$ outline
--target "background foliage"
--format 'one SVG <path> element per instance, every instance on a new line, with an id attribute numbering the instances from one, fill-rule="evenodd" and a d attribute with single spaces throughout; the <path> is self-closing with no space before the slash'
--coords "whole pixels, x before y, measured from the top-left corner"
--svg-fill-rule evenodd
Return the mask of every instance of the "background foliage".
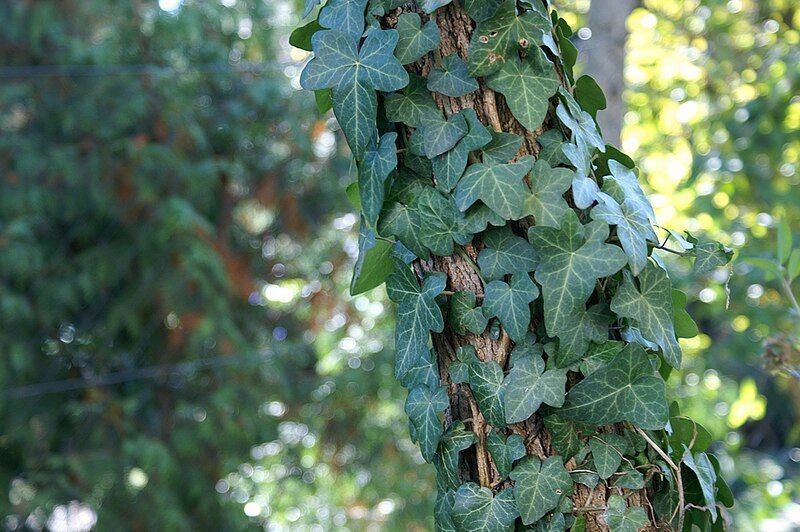
<path id="1" fill-rule="evenodd" d="M 0 526 L 11 529 L 94 522 L 98 528 L 229 528 L 309 526 L 362 528 L 373 522 L 392 529 L 428 528 L 433 484 L 407 435 L 400 391 L 393 381 L 388 306 L 381 290 L 351 299 L 346 293 L 357 241 L 344 187 L 355 178 L 331 119 L 317 116 L 313 98 L 296 90 L 304 53 L 286 44 L 299 15 L 290 2 L 231 1 L 117 1 L 6 2 L 0 5 L 0 162 L 0 378 L 4 392 L 0 408 Z M 797 69 L 800 16 L 791 1 L 647 1 L 631 15 L 623 148 L 641 162 L 662 225 L 710 232 L 738 250 L 741 257 L 777 258 L 775 222 L 782 216 L 796 233 L 800 224 L 798 175 L 800 110 Z M 798 331 L 797 318 L 780 286 L 753 263 L 736 260 L 727 295 L 723 289 L 683 283 L 702 334 L 684 345 L 684 371 L 668 382 L 682 409 L 712 431 L 725 473 L 738 497 L 733 516 L 743 529 L 797 525 L 799 383 L 790 373 L 797 358 L 782 359 L 775 373 L 762 367 L 763 340 Z M 578 1 L 559 6 L 573 27 L 580 28 L 590 4 Z"/>

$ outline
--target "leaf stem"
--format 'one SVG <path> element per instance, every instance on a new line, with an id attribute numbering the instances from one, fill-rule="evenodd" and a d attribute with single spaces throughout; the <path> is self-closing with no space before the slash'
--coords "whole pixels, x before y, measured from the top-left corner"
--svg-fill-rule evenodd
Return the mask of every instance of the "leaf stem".
<path id="1" fill-rule="evenodd" d="M 685 498 L 680 467 L 676 465 L 669 455 L 654 442 L 645 431 L 637 427 L 634 427 L 635 431 L 663 458 L 673 471 L 676 481 L 678 493 L 678 505 L 670 520 L 674 519 L 677 512 L 678 520 L 677 530 L 683 530 L 685 506 Z"/>

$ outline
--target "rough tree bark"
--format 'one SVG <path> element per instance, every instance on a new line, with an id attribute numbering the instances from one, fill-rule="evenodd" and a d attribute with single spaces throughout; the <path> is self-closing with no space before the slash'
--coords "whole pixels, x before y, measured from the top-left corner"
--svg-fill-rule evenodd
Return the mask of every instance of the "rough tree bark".
<path id="1" fill-rule="evenodd" d="M 624 84 L 625 48 L 628 35 L 626 24 L 628 16 L 640 4 L 640 0 L 592 0 L 589 16 L 589 28 L 592 32 L 591 37 L 581 49 L 586 74 L 592 77 L 604 91 L 607 102 L 607 108 L 598 112 L 597 120 L 606 142 L 619 146 L 621 142 L 621 130 L 626 107 L 623 100 Z"/>
<path id="2" fill-rule="evenodd" d="M 476 435 L 479 441 L 464 458 L 461 469 L 462 481 L 474 481 L 482 486 L 498 489 L 510 482 L 499 474 L 486 447 L 487 425 L 467 385 L 452 383 L 447 369 L 456 358 L 457 347 L 472 344 L 481 360 L 495 360 L 506 370 L 512 343 L 504 331 L 497 340 L 487 331 L 480 335 L 468 334 L 462 337 L 447 326 L 442 334 L 434 334 L 434 347 L 442 381 L 447 384 L 451 407 L 447 412 L 446 425 L 461 419 Z M 481 82 L 481 89 L 458 99 L 435 94 L 436 103 L 448 117 L 465 108 L 473 108 L 482 122 L 492 130 L 510 132 L 523 136 L 525 142 L 518 156 L 529 155 L 538 156 L 539 148 L 536 138 L 555 124 L 555 109 L 552 105 L 543 126 L 535 131 L 528 131 L 516 121 L 502 96 L 489 89 Z M 586 529 L 590 531 L 609 530 L 602 517 L 608 497 L 615 493 L 626 497 L 628 506 L 644 507 L 650 520 L 647 530 L 659 530 L 646 490 L 632 491 L 605 488 L 602 484 L 591 490 L 580 484 L 575 484 L 572 498 L 574 509 L 586 516 Z M 424 272 L 437 271 L 446 273 L 448 277 L 447 290 L 455 291 L 468 290 L 480 295 L 483 291 L 483 284 L 473 265 L 482 246 L 479 241 L 465 246 L 466 256 L 456 254 L 449 257 L 439 257 L 415 264 L 420 277 Z M 454 3 L 436 11 L 434 16 L 441 31 L 441 44 L 437 55 L 444 56 L 455 53 L 466 60 L 474 23 L 462 8 Z M 551 445 L 551 439 L 539 415 L 535 414 L 529 420 L 508 427 L 509 433 L 516 432 L 523 437 L 528 453 L 543 459 L 557 454 Z M 434 67 L 434 60 L 429 55 L 408 67 L 412 73 L 427 75 Z M 387 16 L 384 20 L 385 27 L 394 27 L 400 12 L 421 11 L 412 4 Z M 515 223 L 515 229 L 521 232 L 527 229 L 524 219 Z M 621 432 L 621 426 L 602 427 L 602 432 Z M 543 320 L 543 316 L 534 313 L 532 327 Z M 566 463 L 567 470 L 575 468 L 574 459 Z"/>

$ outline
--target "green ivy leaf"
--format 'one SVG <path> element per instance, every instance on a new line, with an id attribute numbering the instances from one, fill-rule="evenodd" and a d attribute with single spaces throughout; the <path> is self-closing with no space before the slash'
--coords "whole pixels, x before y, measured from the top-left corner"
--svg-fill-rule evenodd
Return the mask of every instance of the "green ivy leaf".
<path id="1" fill-rule="evenodd" d="M 304 18 L 308 17 L 315 7 L 319 4 L 321 0 L 305 0 L 304 4 L 303 17 Z"/>
<path id="2" fill-rule="evenodd" d="M 458 114 L 454 115 L 447 120 L 443 118 L 439 114 L 433 119 L 426 121 L 418 131 L 421 136 L 423 144 L 424 154 L 431 159 L 452 149 L 469 131 L 469 127 L 464 114 Z M 413 136 L 418 136 L 417 131 Z"/>
<path id="3" fill-rule="evenodd" d="M 394 54 L 403 65 L 412 63 L 419 59 L 427 53 L 438 48 L 440 44 L 440 31 L 433 18 L 422 26 L 420 16 L 416 13 L 404 13 L 399 18 L 396 28 L 400 37 Z"/>
<path id="4" fill-rule="evenodd" d="M 487 436 L 486 444 L 501 477 L 505 477 L 511 472 L 514 462 L 522 458 L 526 455 L 526 449 L 522 437 L 518 434 L 512 434 L 508 436 L 492 431 Z"/>
<path id="5" fill-rule="evenodd" d="M 592 116 L 584 110 L 566 90 L 560 89 L 559 93 L 563 101 L 558 106 L 556 112 L 558 117 L 561 121 L 572 133 L 572 140 L 582 153 L 590 153 L 594 147 L 603 153 L 605 150 L 605 144 Z"/>
<path id="6" fill-rule="evenodd" d="M 387 119 L 392 122 L 402 123 L 415 128 L 419 127 L 431 119 L 441 119 L 441 112 L 437 106 L 431 94 L 427 89 L 425 78 L 412 74 L 409 84 L 401 94 L 396 93 L 388 95 L 385 100 L 385 106 Z"/>
<path id="7" fill-rule="evenodd" d="M 506 221 L 486 206 L 487 205 L 479 204 L 473 206 L 466 211 L 464 231 L 470 234 L 476 234 L 484 231 L 489 224 L 496 227 L 504 225 Z"/>
<path id="8" fill-rule="evenodd" d="M 361 37 L 364 32 L 365 18 L 365 11 L 368 0 L 329 0 L 319 13 L 319 23 L 324 27 L 334 30 L 338 30 L 357 40 Z"/>
<path id="9" fill-rule="evenodd" d="M 356 262 L 350 287 L 350 294 L 354 296 L 370 290 L 382 284 L 394 270 L 394 266 L 391 256 L 393 243 L 383 240 L 377 240 L 374 231 L 362 220 L 359 233 L 359 254 Z"/>
<path id="10" fill-rule="evenodd" d="M 500 532 L 513 530 L 513 524 L 519 514 L 515 504 L 511 489 L 504 489 L 494 497 L 491 490 L 470 482 L 463 485 L 456 492 L 452 517 L 457 529 L 461 532 Z"/>
<path id="11" fill-rule="evenodd" d="M 616 477 L 613 483 L 613 487 L 623 489 L 636 490 L 643 489 L 645 484 L 643 474 L 639 471 L 635 469 L 627 462 L 623 462 L 620 471 L 621 474 Z"/>
<path id="12" fill-rule="evenodd" d="M 538 160 L 541 160 L 547 163 L 552 167 L 556 167 L 560 165 L 564 165 L 569 162 L 563 151 L 564 139 L 560 131 L 553 129 L 544 132 L 536 139 L 541 147 Z"/>
<path id="13" fill-rule="evenodd" d="M 467 449 L 475 443 L 477 439 L 474 433 L 465 429 L 464 423 L 459 421 L 453 424 L 445 433 L 441 439 L 438 452 L 434 462 L 437 470 L 439 483 L 445 489 L 456 489 L 461 485 L 461 481 L 459 473 L 459 453 Z"/>
<path id="14" fill-rule="evenodd" d="M 365 150 L 373 139 L 377 114 L 377 101 L 376 90 L 388 92 L 398 90 L 406 86 L 409 81 L 408 74 L 392 54 L 397 42 L 398 36 L 395 30 L 378 30 L 370 31 L 359 50 L 356 38 L 336 30 L 327 30 L 315 33 L 312 42 L 315 55 L 301 73 L 301 86 L 310 90 L 333 88 L 333 105 L 335 114 L 357 159 L 361 159 Z"/>
<path id="15" fill-rule="evenodd" d="M 516 134 L 504 132 L 491 132 L 492 140 L 482 151 L 483 163 L 490 166 L 498 164 L 506 164 L 518 153 L 523 143 L 523 138 Z"/>
<path id="16" fill-rule="evenodd" d="M 542 288 L 546 329 L 549 335 L 562 337 L 566 332 L 574 332 L 574 316 L 581 310 L 594 289 L 596 280 L 614 274 L 626 264 L 627 258 L 619 247 L 604 243 L 609 233 L 607 225 L 601 222 L 591 222 L 585 226 L 581 224 L 574 212 L 570 210 L 564 215 L 559 229 L 543 226 L 534 226 L 529 229 L 529 239 L 540 257 L 540 264 L 535 275 Z"/>
<path id="17" fill-rule="evenodd" d="M 439 93 L 451 97 L 460 97 L 475 91 L 480 87 L 475 79 L 469 75 L 466 63 L 456 54 L 452 54 L 442 58 L 440 67 L 433 70 L 429 74 L 427 86 L 430 91 Z"/>
<path id="18" fill-rule="evenodd" d="M 437 388 L 440 384 L 440 380 L 435 358 L 434 354 L 429 349 L 425 355 L 417 359 L 411 366 L 406 374 L 400 379 L 400 383 L 409 390 L 419 385 L 426 386 L 431 389 Z"/>
<path id="19" fill-rule="evenodd" d="M 576 80 L 574 91 L 576 100 L 584 110 L 595 118 L 598 110 L 606 109 L 607 102 L 602 89 L 593 78 L 587 75 L 583 75 Z"/>
<path id="20" fill-rule="evenodd" d="M 460 210 L 464 211 L 476 202 L 480 200 L 499 215 L 508 220 L 514 220 L 522 217 L 524 208 L 524 199 L 527 192 L 523 178 L 530 170 L 534 161 L 532 157 L 526 156 L 517 163 L 501 164 L 490 166 L 483 163 L 477 163 L 468 167 L 464 175 L 456 186 L 455 195 L 456 203 Z"/>
<path id="21" fill-rule="evenodd" d="M 488 87 L 504 95 L 509 106 L 515 118 L 529 131 L 534 131 L 541 125 L 545 117 L 549 106 L 548 99 L 556 93 L 560 83 L 552 64 L 545 57 L 537 46 L 530 51 L 530 55 L 524 60 L 513 58 L 507 60 L 497 72 L 487 79 Z"/>
<path id="22" fill-rule="evenodd" d="M 467 365 L 468 375 L 468 382 L 477 403 L 487 422 L 491 425 L 497 427 L 505 426 L 505 418 L 504 405 L 503 370 L 497 362 L 492 360 L 480 361 L 477 357 L 473 346 L 469 345 L 459 348 L 458 358 Z"/>
<path id="23" fill-rule="evenodd" d="M 531 186 L 532 194 L 527 196 L 525 202 L 525 213 L 534 216 L 536 225 L 540 226 L 559 227 L 560 222 L 569 208 L 563 197 L 571 185 L 574 172 L 565 168 L 551 168 L 548 163 L 540 159 L 534 164 L 531 174 Z"/>
<path id="24" fill-rule="evenodd" d="M 584 376 L 588 376 L 607 364 L 621 352 L 625 345 L 622 341 L 606 341 L 605 342 L 592 344 L 582 363 L 580 365 L 580 371 Z"/>
<path id="25" fill-rule="evenodd" d="M 488 320 L 484 315 L 481 308 L 476 306 L 476 297 L 474 293 L 470 291 L 458 291 L 453 294 L 450 299 L 450 306 L 449 321 L 455 332 L 463 336 L 468 333 L 480 334 L 485 330 Z"/>
<path id="26" fill-rule="evenodd" d="M 396 334 L 396 363 L 395 374 L 397 378 L 402 378 L 419 359 L 424 356 L 428 349 L 429 331 L 442 332 L 444 325 L 443 316 L 434 299 L 444 290 L 447 278 L 446 274 L 438 272 L 428 274 L 420 287 L 412 270 L 404 264 L 397 264 L 395 271 L 388 279 L 387 290 L 389 297 L 398 304 Z"/>
<path id="27" fill-rule="evenodd" d="M 506 422 L 511 423 L 517 423 L 526 420 L 538 410 L 542 403 L 555 407 L 561 407 L 564 403 L 567 374 L 566 370 L 545 370 L 545 362 L 541 357 L 541 347 L 538 353 L 514 359 L 514 364 L 504 382 L 505 390 L 505 400 Z"/>
<path id="28" fill-rule="evenodd" d="M 378 222 L 378 229 L 380 234 L 393 236 L 403 243 L 407 248 L 419 258 L 427 258 L 429 255 L 428 249 L 424 246 L 420 238 L 422 223 L 419 211 L 414 205 L 410 206 L 395 202 L 392 202 L 385 207 Z"/>
<path id="29" fill-rule="evenodd" d="M 462 244 L 467 242 L 470 235 L 463 233 L 464 221 L 464 215 L 456 208 L 454 200 L 450 195 L 446 197 L 432 187 L 425 187 L 421 192 L 416 202 L 421 222 L 419 237 L 420 241 L 437 256 L 450 256 L 453 252 L 453 239 Z"/>
<path id="30" fill-rule="evenodd" d="M 693 275 L 700 276 L 712 271 L 718 267 L 726 265 L 731 260 L 733 251 L 718 242 L 707 241 L 696 243 L 693 249 L 695 260 L 693 266 Z"/>
<path id="31" fill-rule="evenodd" d="M 397 166 L 397 149 L 396 145 L 397 133 L 385 133 L 380 139 L 377 147 L 374 142 L 365 152 L 363 161 L 358 167 L 358 179 L 362 210 L 371 227 L 376 225 L 384 200 L 386 185 L 386 180 L 389 175 Z"/>
<path id="32" fill-rule="evenodd" d="M 690 315 L 686 310 L 687 298 L 686 294 L 679 290 L 673 288 L 672 293 L 673 316 L 675 332 L 678 338 L 692 338 L 698 335 L 699 331 L 697 325 Z"/>
<path id="33" fill-rule="evenodd" d="M 613 495 L 608 499 L 607 508 L 602 517 L 612 532 L 636 532 L 641 529 L 649 522 L 645 510 L 640 507 L 636 507 L 628 508 L 624 498 L 617 495 Z"/>
<path id="34" fill-rule="evenodd" d="M 572 324 L 564 329 L 560 337 L 559 348 L 554 358 L 557 367 L 564 368 L 571 366 L 585 354 L 591 341 L 596 342 L 602 342 L 608 339 L 608 328 L 617 318 L 610 312 L 607 304 L 599 303 L 587 309 L 579 308 L 575 313 Z"/>
<path id="35" fill-rule="evenodd" d="M 668 414 L 665 396 L 665 385 L 663 380 L 654 373 L 653 364 L 644 349 L 637 344 L 628 344 L 618 356 L 574 386 L 569 392 L 563 408 L 559 410 L 559 415 L 570 419 L 574 419 L 597 425 L 628 421 L 641 428 L 653 430 L 663 429 L 667 421 Z"/>
<path id="36" fill-rule="evenodd" d="M 483 307 L 484 312 L 487 317 L 497 317 L 507 332 L 510 338 L 516 342 L 521 341 L 525 338 L 530 324 L 530 303 L 538 297 L 539 290 L 526 272 L 512 276 L 510 284 L 497 280 L 491 282 L 485 287 Z"/>
<path id="37" fill-rule="evenodd" d="M 551 457 L 542 462 L 535 456 L 528 456 L 518 463 L 511 472 L 510 477 L 516 482 L 513 489 L 515 499 L 524 524 L 531 524 L 537 522 L 548 512 L 556 508 L 563 499 L 569 497 L 572 493 L 573 482 L 562 462 L 561 457 L 557 456 Z"/>
<path id="38" fill-rule="evenodd" d="M 479 253 L 478 264 L 485 280 L 498 280 L 509 274 L 534 272 L 538 264 L 538 258 L 533 248 L 528 241 L 515 235 L 508 226 L 489 229 L 483 236 L 483 242 L 486 247 Z"/>
<path id="39" fill-rule="evenodd" d="M 464 5 L 465 9 L 470 17 L 477 23 L 482 22 L 494 16 L 498 8 L 503 2 L 503 0 L 465 0 Z"/>
<path id="40" fill-rule="evenodd" d="M 665 271 L 651 262 L 637 278 L 639 286 L 638 289 L 632 276 L 625 274 L 623 280 L 611 302 L 611 310 L 621 317 L 628 318 L 646 339 L 657 344 L 661 349 L 665 360 L 674 368 L 680 368 L 681 360 L 681 349 L 675 334 L 673 322 L 672 285 Z"/>
<path id="41" fill-rule="evenodd" d="M 516 0 L 505 0 L 496 11 L 492 17 L 479 23 L 474 32 L 470 43 L 468 64 L 470 73 L 474 76 L 486 76 L 499 70 L 505 62 L 518 57 L 517 51 L 521 49 L 532 50 L 542 43 L 543 32 L 548 31 L 551 27 L 550 21 L 540 13 L 535 11 L 528 11 L 517 17 Z"/>
<path id="42" fill-rule="evenodd" d="M 490 142 L 492 138 L 490 133 L 480 121 L 473 109 L 468 108 L 458 112 L 464 116 L 469 128 L 467 134 L 450 150 L 432 159 L 432 169 L 437 188 L 449 193 L 464 173 L 468 163 L 468 157 L 470 152 L 481 148 Z"/>
<path id="43" fill-rule="evenodd" d="M 575 456 L 584 447 L 583 436 L 594 431 L 591 427 L 581 422 L 560 417 L 556 410 L 554 413 L 544 416 L 544 424 L 551 435 L 551 443 L 556 452 L 567 460 Z"/>
<path id="44" fill-rule="evenodd" d="M 420 6 L 427 14 L 431 14 L 437 9 L 446 5 L 450 4 L 452 0 L 420 0 Z"/>
<path id="45" fill-rule="evenodd" d="M 589 439 L 589 445 L 596 468 L 597 472 L 601 479 L 608 479 L 618 470 L 627 446 L 627 441 L 623 436 L 613 433 L 597 435 Z"/>
<path id="46" fill-rule="evenodd" d="M 682 462 L 694 472 L 700 485 L 701 490 L 709 512 L 711 513 L 712 521 L 716 521 L 717 517 L 717 513 L 715 493 L 716 473 L 714 468 L 708 457 L 705 453 L 697 453 L 693 454 L 685 444 Z"/>
<path id="47" fill-rule="evenodd" d="M 445 387 L 439 387 L 432 389 L 425 386 L 417 386 L 410 390 L 405 405 L 405 411 L 408 416 L 413 427 L 423 457 L 428 463 L 432 461 L 442 436 L 443 430 L 438 414 L 449 407 L 449 401 Z"/>
<path id="48" fill-rule="evenodd" d="M 313 51 L 312 38 L 315 33 L 323 28 L 316 19 L 307 24 L 296 29 L 291 34 L 289 40 L 290 45 L 302 50 L 311 52 Z"/>
<path id="49" fill-rule="evenodd" d="M 610 225 L 616 225 L 618 238 L 623 249 L 628 257 L 628 262 L 634 275 L 638 275 L 648 263 L 648 241 L 658 244 L 658 238 L 647 218 L 629 202 L 625 201 L 621 205 L 612 197 L 602 192 L 597 195 L 599 202 L 592 210 L 591 214 L 594 219 L 602 220 Z"/>
<path id="50" fill-rule="evenodd" d="M 652 206 L 641 188 L 634 170 L 611 158 L 607 164 L 612 175 L 603 177 L 603 190 L 616 200 L 619 204 L 627 204 L 631 212 L 637 212 L 644 215 L 652 223 L 656 223 L 655 215 Z"/>

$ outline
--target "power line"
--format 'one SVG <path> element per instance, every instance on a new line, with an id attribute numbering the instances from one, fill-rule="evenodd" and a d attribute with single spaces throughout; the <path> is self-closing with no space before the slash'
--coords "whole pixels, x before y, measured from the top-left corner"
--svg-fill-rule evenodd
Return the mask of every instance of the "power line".
<path id="1" fill-rule="evenodd" d="M 217 62 L 204 64 L 190 65 L 184 67 L 154 64 L 150 63 L 143 64 L 67 65 L 40 65 L 0 66 L 0 78 L 70 77 L 96 77 L 118 75 L 131 75 L 152 74 L 156 75 L 173 74 L 216 74 L 239 73 L 262 73 L 268 70 L 271 65 L 256 63 L 231 64 L 227 62 Z"/>
<path id="2" fill-rule="evenodd" d="M 55 381 L 37 383 L 13 388 L 6 391 L 6 395 L 13 399 L 27 398 L 70 391 L 114 385 L 133 381 L 167 377 L 182 373 L 189 373 L 196 370 L 237 365 L 243 361 L 262 362 L 262 357 L 256 352 L 235 356 L 223 355 L 201 359 L 195 361 L 173 364 L 162 364 L 116 372 L 103 376 L 89 379 L 83 378 L 66 379 Z"/>

